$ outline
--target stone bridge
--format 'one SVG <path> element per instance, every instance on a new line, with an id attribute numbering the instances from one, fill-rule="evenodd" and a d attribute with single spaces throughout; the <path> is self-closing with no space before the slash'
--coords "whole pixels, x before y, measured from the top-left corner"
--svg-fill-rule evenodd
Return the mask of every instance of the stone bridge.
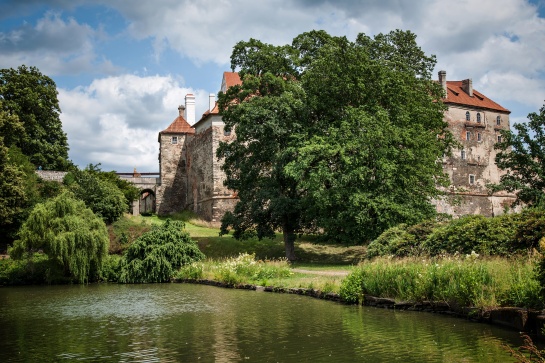
<path id="1" fill-rule="evenodd" d="M 142 213 L 154 213 L 156 209 L 156 198 L 157 188 L 160 184 L 159 173 L 139 173 L 135 171 L 132 173 L 116 173 L 121 179 L 128 181 L 141 190 L 140 199 L 133 201 L 132 208 L 132 215 L 138 215 Z M 63 179 L 67 172 L 59 171 L 51 171 L 37 170 L 36 172 L 39 177 L 45 180 L 62 183 Z"/>

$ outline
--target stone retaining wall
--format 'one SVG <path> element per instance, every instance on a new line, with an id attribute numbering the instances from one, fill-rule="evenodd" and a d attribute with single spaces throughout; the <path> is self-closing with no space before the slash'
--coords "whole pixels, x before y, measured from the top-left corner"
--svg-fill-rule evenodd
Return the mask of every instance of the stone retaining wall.
<path id="1" fill-rule="evenodd" d="M 36 173 L 41 179 L 49 181 L 55 181 L 61 183 L 62 183 L 65 176 L 66 176 L 67 172 L 61 171 L 52 171 L 36 170 Z"/>

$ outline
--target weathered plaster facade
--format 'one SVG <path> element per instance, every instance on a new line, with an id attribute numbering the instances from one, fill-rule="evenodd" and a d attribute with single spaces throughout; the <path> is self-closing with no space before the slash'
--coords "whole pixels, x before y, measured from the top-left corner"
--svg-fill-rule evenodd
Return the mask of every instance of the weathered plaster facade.
<path id="1" fill-rule="evenodd" d="M 489 195 L 486 185 L 492 183 L 498 183 L 503 172 L 495 165 L 495 159 L 497 152 L 494 147 L 501 137 L 500 131 L 510 129 L 509 111 L 477 91 L 473 89 L 471 79 L 460 81 L 446 81 L 446 72 L 442 71 L 439 74 L 439 81 L 442 85 L 446 95 L 444 101 L 449 110 L 445 113 L 445 120 L 455 139 L 460 143 L 460 147 L 453 150 L 452 155 L 444 158 L 443 167 L 451 181 L 451 197 L 445 200 L 436 202 L 437 211 L 457 216 L 469 214 L 479 214 L 490 216 L 501 214 L 514 200 L 514 196 L 504 193 Z"/>
<path id="2" fill-rule="evenodd" d="M 470 79 L 459 81 L 447 81 L 446 72 L 440 71 L 439 80 L 445 91 L 444 103 L 449 107 L 444 116 L 449 128 L 461 146 L 443 160 L 443 167 L 451 181 L 450 196 L 443 200 L 435 201 L 437 212 L 458 216 L 468 214 L 481 214 L 488 216 L 501 214 L 514 200 L 514 195 L 502 194 L 489 195 L 486 184 L 499 182 L 501 174 L 494 161 L 496 154 L 494 147 L 500 136 L 500 131 L 509 129 L 509 111 L 474 89 Z M 192 210 L 205 220 L 219 222 L 225 212 L 233 209 L 237 199 L 235 194 L 224 186 L 225 174 L 221 169 L 222 161 L 217 159 L 216 152 L 220 142 L 229 142 L 235 138 L 235 132 L 225 133 L 223 122 L 214 99 L 214 95 L 210 95 L 209 109 L 198 122 L 194 123 L 195 115 L 194 98 L 188 94 L 185 107 L 180 105 L 180 115 L 168 128 L 159 134 L 161 184 L 157 192 L 157 213 L 168 214 L 187 209 Z M 237 73 L 225 72 L 220 90 L 224 92 L 231 86 L 241 82 Z M 172 137 L 177 137 L 176 144 L 172 142 Z"/>

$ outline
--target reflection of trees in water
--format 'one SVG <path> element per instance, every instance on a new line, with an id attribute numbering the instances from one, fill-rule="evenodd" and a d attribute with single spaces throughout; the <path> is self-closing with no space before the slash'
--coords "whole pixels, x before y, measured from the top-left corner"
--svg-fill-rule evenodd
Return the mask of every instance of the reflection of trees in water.
<path id="1" fill-rule="evenodd" d="M 361 347 L 369 361 L 375 361 L 436 362 L 501 362 L 506 360 L 509 355 L 502 346 L 506 341 L 510 344 L 518 345 L 518 338 L 513 332 L 481 323 L 464 321 L 463 319 L 423 312 L 398 311 L 367 307 L 360 307 L 357 313 L 346 311 L 342 316 L 343 327 Z"/>

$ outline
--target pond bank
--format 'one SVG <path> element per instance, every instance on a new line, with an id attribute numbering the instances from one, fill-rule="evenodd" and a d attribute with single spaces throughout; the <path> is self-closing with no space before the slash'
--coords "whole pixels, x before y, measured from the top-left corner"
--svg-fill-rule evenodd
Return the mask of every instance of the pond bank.
<path id="1" fill-rule="evenodd" d="M 449 315 L 464 319 L 503 327 L 521 332 L 534 334 L 541 340 L 545 340 L 543 332 L 545 325 L 545 311 L 513 307 L 502 307 L 487 309 L 486 310 L 472 307 L 454 307 L 445 302 L 421 301 L 423 302 L 397 301 L 393 299 L 373 297 L 365 294 L 358 305 L 367 306 L 385 309 L 414 311 Z M 291 288 L 268 286 L 262 286 L 250 284 L 230 284 L 207 279 L 173 279 L 172 282 L 208 285 L 225 288 L 229 288 L 268 292 L 294 294 L 346 304 L 352 304 L 343 300 L 339 294 L 331 292 L 323 292 L 319 290 L 308 288 Z"/>

